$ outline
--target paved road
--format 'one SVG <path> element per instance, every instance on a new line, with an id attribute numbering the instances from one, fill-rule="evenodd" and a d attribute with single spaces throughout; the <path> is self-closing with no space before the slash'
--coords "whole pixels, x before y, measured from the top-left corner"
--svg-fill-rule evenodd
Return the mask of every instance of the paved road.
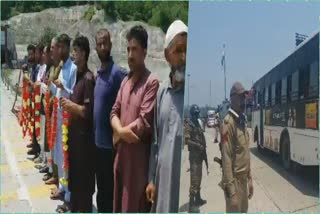
<path id="1" fill-rule="evenodd" d="M 298 212 L 318 212 L 319 180 L 319 172 L 317 167 L 305 168 L 296 173 L 286 172 L 282 167 L 276 155 L 269 152 L 262 154 L 258 153 L 255 143 L 250 142 L 252 171 L 254 190 L 254 196 L 249 202 L 249 212 L 286 212 L 291 211 Z M 207 152 L 209 163 L 209 176 L 206 172 L 205 166 L 203 163 L 203 174 L 201 195 L 208 203 L 198 209 L 202 212 L 225 212 L 225 203 L 222 189 L 218 185 L 221 179 L 221 168 L 213 160 L 213 156 L 221 157 L 218 145 L 213 143 L 214 135 L 214 129 L 206 129 L 205 135 L 207 142 Z M 188 153 L 186 146 L 182 154 L 182 165 L 180 189 L 180 211 L 188 211 L 188 206 L 190 179 L 190 175 L 187 169 L 189 168 Z"/>
<path id="2" fill-rule="evenodd" d="M 42 175 L 38 173 L 34 167 L 34 163 L 26 159 L 27 155 L 26 140 L 22 139 L 21 129 L 19 126 L 15 117 L 10 111 L 13 100 L 13 94 L 4 89 L 4 85 L 0 85 L 1 101 L 1 163 L 0 167 L 1 173 L 1 208 L 0 212 L 53 212 L 60 201 L 53 201 L 49 199 L 50 190 L 54 186 L 47 186 L 42 181 Z M 276 156 L 269 153 L 262 155 L 257 152 L 256 145 L 251 143 L 252 172 L 253 174 L 255 191 L 253 199 L 250 201 L 249 212 L 268 212 L 303 211 L 318 212 L 318 184 L 319 176 L 317 169 L 312 168 L 304 170 L 298 175 L 284 171 L 277 160 Z M 213 143 L 214 129 L 207 129 L 205 134 L 207 140 L 210 175 L 206 175 L 205 166 L 203 171 L 202 192 L 202 196 L 209 202 L 205 205 L 200 207 L 200 211 L 221 212 L 225 211 L 225 204 L 222 191 L 217 185 L 221 178 L 221 171 L 217 164 L 213 162 L 213 156 L 220 156 L 217 144 Z M 189 167 L 187 148 L 182 153 L 182 164 L 180 201 L 181 211 L 186 211 L 188 208 L 188 195 L 190 175 L 187 171 Z M 93 200 L 93 209 L 95 212 L 95 200 Z"/>
<path id="3" fill-rule="evenodd" d="M 0 195 L 1 208 L 0 213 L 17 212 L 55 212 L 56 206 L 63 203 L 60 201 L 54 201 L 49 198 L 50 192 L 54 185 L 49 186 L 44 184 L 42 180 L 43 174 L 40 174 L 34 167 L 35 164 L 31 161 L 27 159 L 27 147 L 26 149 L 27 138 L 23 140 L 21 129 L 15 116 L 10 111 L 12 106 L 14 95 L 8 91 L 4 87 L 1 82 L 0 88 L 1 98 L 1 109 L 0 113 L 1 119 L 1 163 L 0 167 L 1 173 L 1 197 Z M 96 211 L 95 206 L 95 199 L 94 201 L 93 210 Z M 17 104 L 22 103 L 18 101 Z"/>

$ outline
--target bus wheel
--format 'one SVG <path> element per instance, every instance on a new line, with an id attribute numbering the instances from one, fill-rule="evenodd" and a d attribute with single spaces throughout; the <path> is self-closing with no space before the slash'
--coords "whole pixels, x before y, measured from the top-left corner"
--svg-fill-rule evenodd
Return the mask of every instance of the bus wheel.
<path id="1" fill-rule="evenodd" d="M 289 170 L 291 166 L 290 148 L 290 143 L 289 138 L 288 136 L 284 136 L 284 137 L 281 143 L 281 159 L 283 167 L 287 170 Z"/>

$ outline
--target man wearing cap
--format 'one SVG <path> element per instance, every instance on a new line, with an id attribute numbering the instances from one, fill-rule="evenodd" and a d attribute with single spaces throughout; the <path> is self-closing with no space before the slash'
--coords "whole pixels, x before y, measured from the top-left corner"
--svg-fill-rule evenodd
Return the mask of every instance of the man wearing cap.
<path id="1" fill-rule="evenodd" d="M 251 199 L 253 195 L 253 187 L 250 166 L 249 136 L 246 126 L 244 111 L 244 103 L 247 92 L 244 88 L 241 83 L 237 82 L 232 87 L 230 93 L 231 107 L 224 119 L 221 129 L 222 139 L 221 143 L 222 165 L 222 180 L 220 184 L 225 193 L 226 207 L 226 212 L 247 212 L 248 208 L 248 199 Z"/>
<path id="2" fill-rule="evenodd" d="M 150 157 L 149 168 L 149 184 L 146 189 L 147 198 L 152 204 L 152 208 L 151 212 L 178 212 L 179 208 L 180 165 L 181 159 L 182 141 L 182 137 L 184 89 L 184 83 L 186 59 L 187 37 L 187 27 L 181 20 L 175 20 L 169 27 L 166 34 L 164 51 L 165 57 L 171 69 L 168 81 L 164 82 L 160 88 L 157 95 L 157 100 L 155 109 L 154 126 L 153 138 Z"/>

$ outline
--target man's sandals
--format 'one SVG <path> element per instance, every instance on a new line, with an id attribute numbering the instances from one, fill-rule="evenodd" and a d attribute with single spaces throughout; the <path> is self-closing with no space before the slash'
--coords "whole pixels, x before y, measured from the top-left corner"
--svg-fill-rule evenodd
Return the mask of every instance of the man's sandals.
<path id="1" fill-rule="evenodd" d="M 55 200 L 63 200 L 64 198 L 64 193 L 58 190 L 60 189 L 58 188 L 55 189 L 51 191 L 50 199 Z"/>
<path id="2" fill-rule="evenodd" d="M 61 205 L 57 205 L 59 206 L 57 207 L 56 212 L 60 213 L 64 213 L 71 212 L 70 203 L 65 202 Z"/>

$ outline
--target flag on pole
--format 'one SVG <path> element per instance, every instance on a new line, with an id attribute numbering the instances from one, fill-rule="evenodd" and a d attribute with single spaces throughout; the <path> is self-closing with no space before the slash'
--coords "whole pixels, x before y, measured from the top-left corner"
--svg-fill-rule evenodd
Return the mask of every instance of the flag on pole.
<path id="1" fill-rule="evenodd" d="M 221 60 L 221 65 L 223 68 L 225 61 L 225 57 L 224 52 Z"/>
<path id="2" fill-rule="evenodd" d="M 223 46 L 223 50 L 221 62 L 221 66 L 224 67 L 225 61 L 225 53 L 224 48 L 225 50 L 225 43 Z"/>

